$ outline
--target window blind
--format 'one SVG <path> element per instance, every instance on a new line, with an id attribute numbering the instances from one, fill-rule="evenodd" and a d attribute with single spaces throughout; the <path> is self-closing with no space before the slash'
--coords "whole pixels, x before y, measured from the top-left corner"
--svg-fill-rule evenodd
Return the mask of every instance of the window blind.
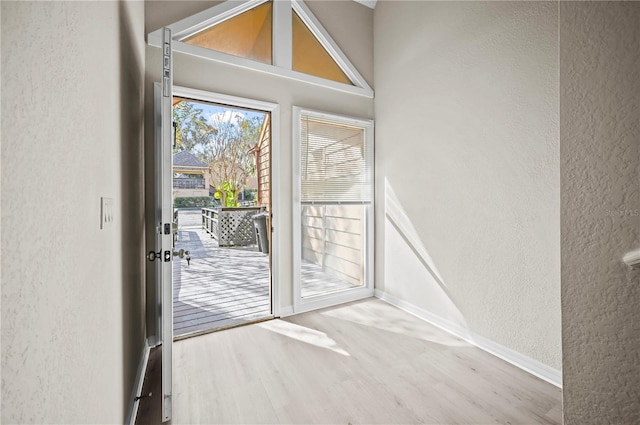
<path id="1" fill-rule="evenodd" d="M 301 203 L 369 203 L 373 201 L 373 147 L 367 140 L 367 128 L 346 124 L 337 120 L 314 116 L 308 113 L 301 113 L 300 132 Z"/>

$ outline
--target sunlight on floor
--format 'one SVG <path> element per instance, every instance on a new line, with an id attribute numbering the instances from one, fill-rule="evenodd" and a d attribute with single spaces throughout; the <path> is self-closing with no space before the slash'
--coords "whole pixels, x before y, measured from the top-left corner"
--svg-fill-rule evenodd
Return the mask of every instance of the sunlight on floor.
<path id="1" fill-rule="evenodd" d="M 446 346 L 455 347 L 470 347 L 470 344 L 416 318 L 408 318 L 406 313 L 385 303 L 381 302 L 376 303 L 370 302 L 366 306 L 355 304 L 340 308 L 335 308 L 321 313 L 321 314 L 342 320 L 344 320 L 398 334 Z"/>
<path id="2" fill-rule="evenodd" d="M 258 326 L 276 333 L 322 348 L 324 348 L 345 356 L 350 356 L 350 354 L 343 349 L 338 347 L 336 341 L 329 337 L 326 333 L 288 322 L 280 320 L 272 320 L 256 325 Z"/>

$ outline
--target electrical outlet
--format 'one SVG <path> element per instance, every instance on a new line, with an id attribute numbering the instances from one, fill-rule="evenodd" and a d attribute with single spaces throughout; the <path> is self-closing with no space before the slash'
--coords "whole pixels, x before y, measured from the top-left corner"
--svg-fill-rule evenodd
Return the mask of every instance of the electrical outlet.
<path id="1" fill-rule="evenodd" d="M 112 225 L 114 221 L 114 216 L 113 199 L 111 198 L 101 197 L 101 221 L 100 228 L 103 229 Z"/>

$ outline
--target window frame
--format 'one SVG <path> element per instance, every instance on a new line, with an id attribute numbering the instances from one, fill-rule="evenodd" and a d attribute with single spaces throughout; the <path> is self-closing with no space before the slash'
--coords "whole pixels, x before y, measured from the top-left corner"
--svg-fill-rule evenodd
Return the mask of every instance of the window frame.
<path id="1" fill-rule="evenodd" d="M 374 120 L 364 119 L 298 107 L 293 107 L 292 119 L 293 123 L 292 144 L 292 165 L 293 177 L 292 181 L 293 227 L 293 244 L 292 248 L 293 256 L 293 313 L 299 313 L 371 297 L 374 295 L 374 218 L 375 194 L 374 187 L 375 171 Z M 365 206 L 364 223 L 364 285 L 356 288 L 303 298 L 301 284 L 302 240 L 301 227 L 302 223 L 301 180 L 301 119 L 303 114 L 334 121 L 343 124 L 361 127 L 365 130 L 365 143 L 370 145 L 373 152 L 371 165 L 372 173 L 372 200 L 368 203 L 361 203 Z"/>

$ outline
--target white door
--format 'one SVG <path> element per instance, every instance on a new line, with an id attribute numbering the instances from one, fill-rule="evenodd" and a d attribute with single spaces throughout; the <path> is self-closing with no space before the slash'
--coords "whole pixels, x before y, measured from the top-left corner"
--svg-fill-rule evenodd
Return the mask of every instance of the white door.
<path id="1" fill-rule="evenodd" d="M 157 322 L 157 334 L 162 345 L 162 414 L 163 422 L 170 421 L 172 413 L 172 368 L 173 316 L 172 284 L 173 228 L 172 173 L 172 92 L 173 86 L 171 31 L 167 28 L 163 28 L 163 42 L 162 83 L 156 83 L 154 89 L 155 111 L 155 176 L 156 242 L 155 255 L 149 255 L 156 258 L 156 291 L 158 295 Z"/>

